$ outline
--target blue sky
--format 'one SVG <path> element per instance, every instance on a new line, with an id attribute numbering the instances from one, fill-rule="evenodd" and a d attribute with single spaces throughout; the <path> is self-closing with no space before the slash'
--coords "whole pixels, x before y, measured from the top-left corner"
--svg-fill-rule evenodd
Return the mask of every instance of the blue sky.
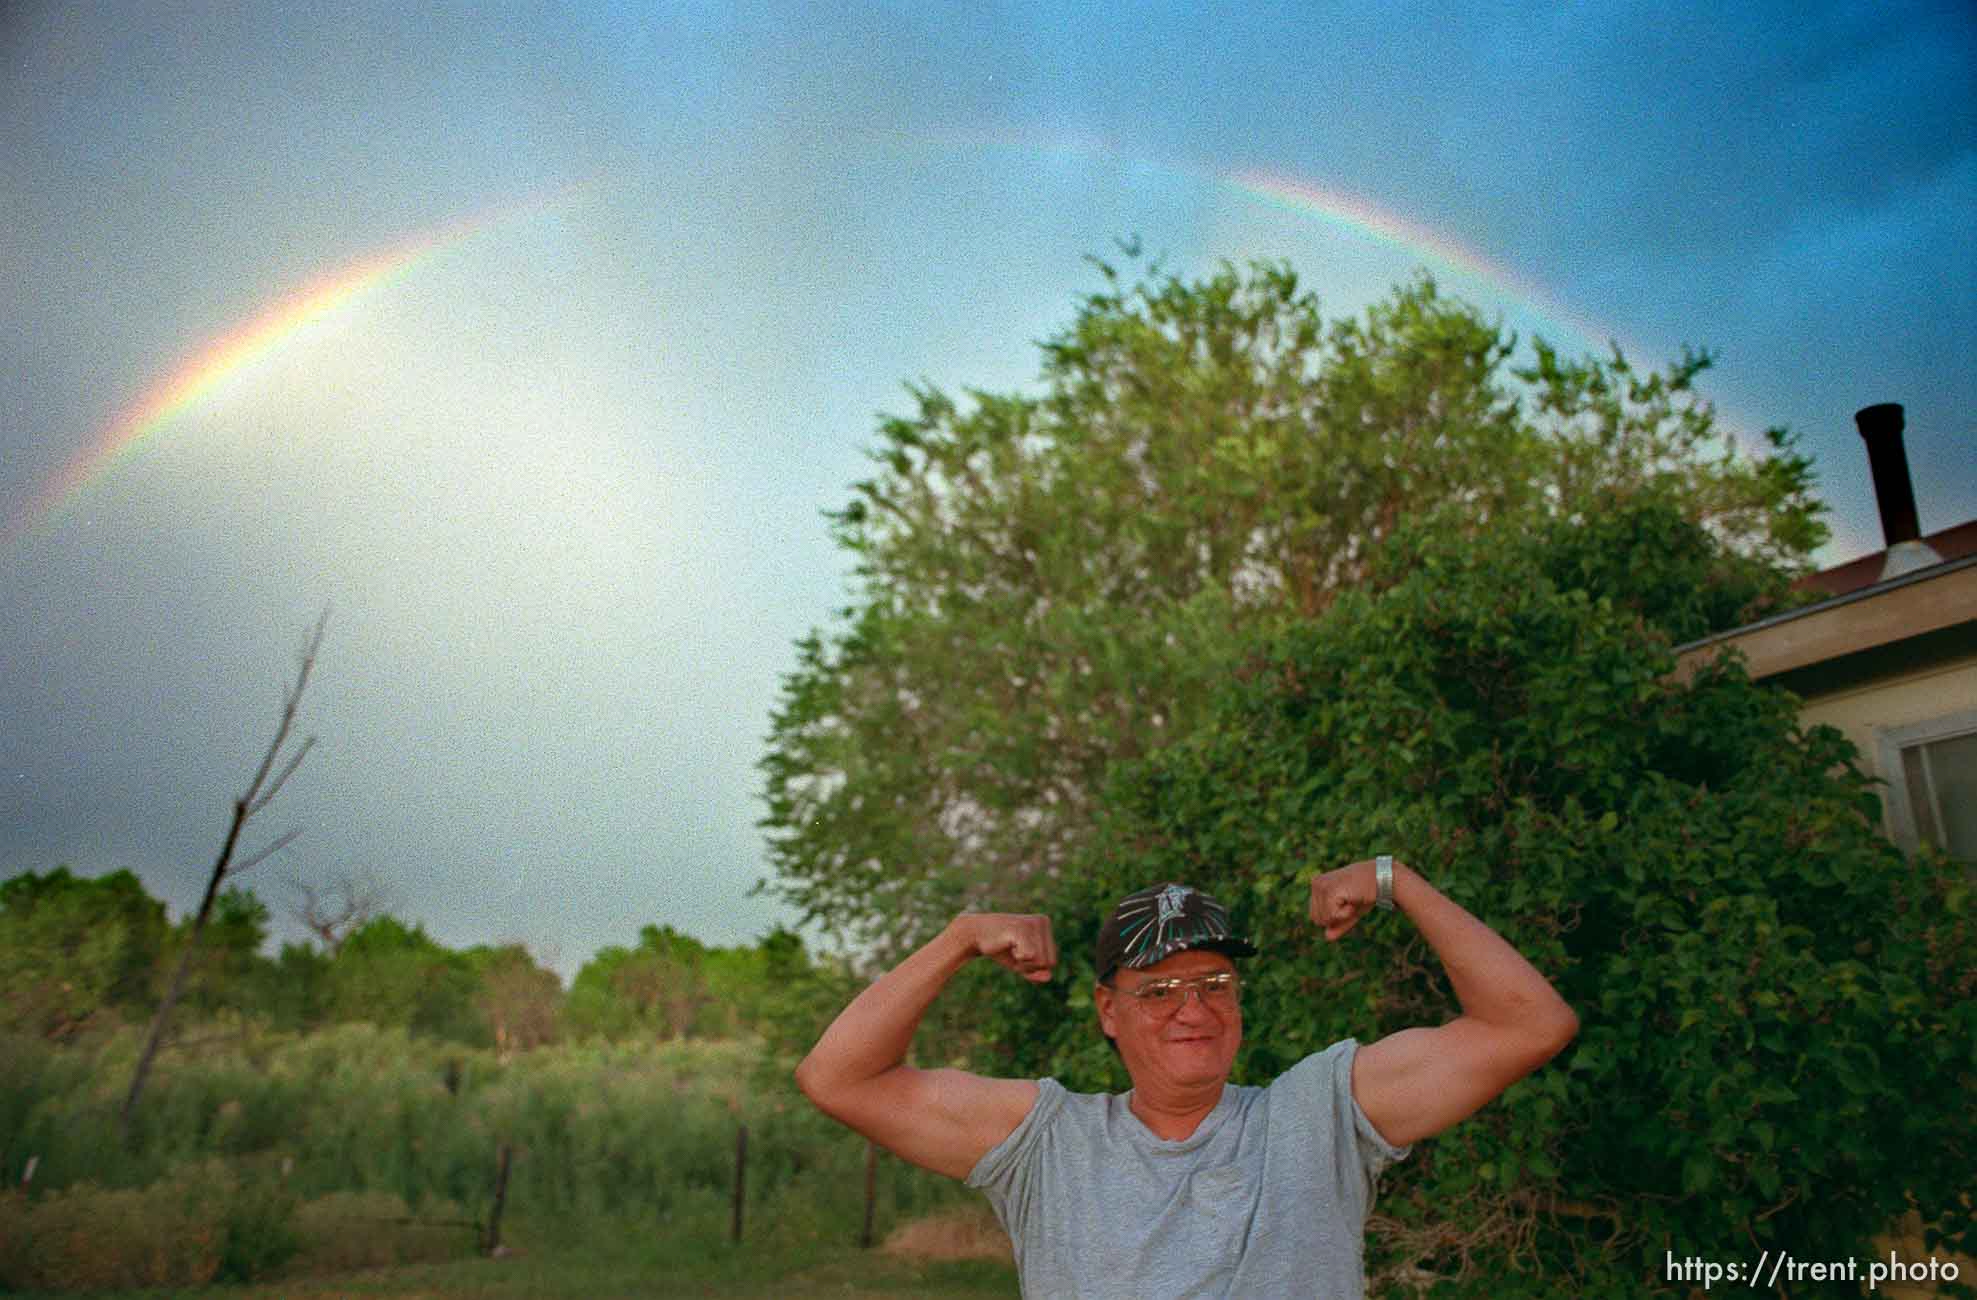
<path id="1" fill-rule="evenodd" d="M 1425 264 L 1448 290 L 1576 352 L 1619 338 L 1635 361 L 1661 365 L 1692 343 L 1719 354 L 1704 389 L 1733 430 L 1789 425 L 1817 461 L 1841 561 L 1881 544 L 1853 410 L 1900 400 L 1925 530 L 1977 517 L 1977 247 L 1977 23 L 1966 4 L 1566 5 L 1541 14 L 1498 5 L 345 5 L 28 3 L 0 11 L 0 498 L 0 871 L 132 868 L 177 909 L 189 907 L 269 730 L 305 626 L 327 604 L 331 627 L 303 719 L 318 748 L 257 830 L 302 836 L 246 879 L 280 911 L 294 879 L 381 878 L 401 914 L 453 945 L 521 939 L 564 969 L 658 921 L 718 943 L 748 942 L 783 916 L 749 888 L 763 872 L 756 763 L 792 645 L 846 600 L 845 568 L 820 519 L 861 475 L 877 412 L 905 409 L 904 381 L 1008 390 L 1033 380 L 1040 340 L 1098 283 L 1082 259 L 1134 234 L 1183 274 L 1259 256 L 1289 260 L 1335 314 L 1355 312 Z M 283 338 L 44 512 L 34 504 L 74 457 L 205 346 L 318 278 L 478 217 L 480 224 Z M 1353 198 L 1507 273 L 1482 275 L 1236 185 L 1251 172 Z"/>

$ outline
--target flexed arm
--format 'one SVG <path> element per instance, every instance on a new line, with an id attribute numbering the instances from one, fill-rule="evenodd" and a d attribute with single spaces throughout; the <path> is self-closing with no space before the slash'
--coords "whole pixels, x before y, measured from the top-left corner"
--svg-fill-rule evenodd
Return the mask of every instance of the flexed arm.
<path id="1" fill-rule="evenodd" d="M 1359 1050 L 1353 1065 L 1353 1093 L 1367 1117 L 1387 1140 L 1401 1146 L 1446 1130 L 1549 1061 L 1577 1033 L 1578 1018 L 1538 970 L 1497 933 L 1403 864 L 1394 863 L 1393 899 L 1442 962 L 1461 1006 L 1461 1014 L 1443 1026 L 1403 1029 Z M 1310 917 L 1332 942 L 1345 935 L 1376 902 L 1375 863 L 1368 859 L 1313 879 Z"/>
<path id="2" fill-rule="evenodd" d="M 956 918 L 943 932 L 861 993 L 833 1022 L 795 1072 L 798 1086 L 819 1109 L 907 1160 L 955 1178 L 964 1178 L 987 1152 L 1011 1133 L 1037 1099 L 1035 1081 L 994 1079 L 952 1069 L 918 1070 L 903 1064 L 912 1038 L 925 1012 L 956 972 L 976 957 L 986 957 L 1037 984 L 1048 980 L 1058 960 L 1048 918 L 1030 915 L 965 914 Z"/>

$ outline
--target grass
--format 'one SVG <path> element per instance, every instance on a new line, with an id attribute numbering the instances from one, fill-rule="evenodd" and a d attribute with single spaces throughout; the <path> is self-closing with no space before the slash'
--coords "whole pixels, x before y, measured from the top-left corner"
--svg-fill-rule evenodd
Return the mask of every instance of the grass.
<path id="1" fill-rule="evenodd" d="M 1004 1262 L 979 1260 L 930 1260 L 844 1245 L 709 1241 L 704 1233 L 648 1234 L 630 1222 L 569 1226 L 522 1220 L 503 1232 L 512 1252 L 493 1260 L 467 1254 L 451 1260 L 254 1285 L 219 1285 L 195 1289 L 146 1289 L 96 1293 L 119 1300 L 198 1296 L 214 1300 L 327 1300 L 331 1297 L 397 1297 L 401 1300 L 561 1300 L 609 1300 L 613 1297 L 707 1297 L 722 1300 L 861 1300 L 866 1297 L 926 1297 L 930 1300 L 1019 1296 L 1014 1269 Z"/>
<path id="2" fill-rule="evenodd" d="M 115 1111 L 127 1035 L 84 1049 L 0 1043 L 0 1179 L 29 1152 L 39 1158 L 32 1190 L 0 1189 L 0 1293 L 143 1296 L 1016 1296 L 1014 1272 L 1004 1260 L 976 1261 L 956 1208 L 979 1201 L 953 1183 L 884 1156 L 877 1166 L 875 1215 L 881 1235 L 914 1224 L 923 1232 L 915 1254 L 857 1249 L 867 1145 L 804 1103 L 789 1081 L 789 1066 L 752 1042 L 568 1044 L 506 1060 L 357 1024 L 300 1036 L 266 1033 L 168 1059 L 160 1068 L 131 1143 L 116 1140 Z M 497 1260 L 477 1256 L 471 1224 L 488 1214 L 498 1144 L 513 1150 L 502 1237 L 515 1252 Z M 738 1128 L 748 1125 L 747 1236 L 739 1249 L 728 1242 Z"/>

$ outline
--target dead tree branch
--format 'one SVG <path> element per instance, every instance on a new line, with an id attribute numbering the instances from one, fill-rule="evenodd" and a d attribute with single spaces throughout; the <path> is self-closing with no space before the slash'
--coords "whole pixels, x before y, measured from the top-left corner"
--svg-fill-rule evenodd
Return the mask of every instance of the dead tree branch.
<path id="1" fill-rule="evenodd" d="M 245 792 L 234 803 L 233 816 L 198 909 L 193 918 L 182 953 L 151 1026 L 120 1113 L 120 1132 L 128 1141 L 132 1117 L 178 1001 L 224 880 L 258 863 L 291 842 L 297 832 L 288 833 L 252 856 L 236 863 L 235 854 L 242 831 L 253 816 L 266 807 L 293 774 L 313 743 L 313 736 L 305 740 L 285 759 L 278 775 L 269 780 L 293 731 L 301 700 L 313 670 L 327 624 L 327 609 L 306 635 L 297 674 L 286 695 L 274 737 Z"/>
<path id="2" fill-rule="evenodd" d="M 389 892 L 373 873 L 367 871 L 359 876 L 345 875 L 322 892 L 309 882 L 294 880 L 288 882 L 300 900 L 289 908 L 289 914 L 322 943 L 325 952 L 333 958 L 350 935 L 392 907 Z"/>

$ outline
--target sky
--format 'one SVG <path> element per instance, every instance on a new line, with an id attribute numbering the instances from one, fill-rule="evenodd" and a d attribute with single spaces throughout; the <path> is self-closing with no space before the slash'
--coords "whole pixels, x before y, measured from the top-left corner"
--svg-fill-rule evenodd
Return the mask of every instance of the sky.
<path id="1" fill-rule="evenodd" d="M 329 625 L 298 725 L 316 744 L 244 845 L 298 838 L 244 876 L 293 940 L 297 882 L 377 881 L 397 914 L 451 946 L 520 941 L 567 976 L 599 949 L 665 923 L 712 944 L 749 943 L 792 916 L 764 894 L 760 757 L 795 644 L 850 600 L 849 567 L 823 520 L 866 472 L 879 414 L 909 410 L 906 382 L 1009 392 L 1035 383 L 1038 348 L 1101 283 L 1087 260 L 1135 237 L 1184 276 L 1259 258 L 1286 260 L 1334 316 L 1358 313 L 1421 269 L 1526 337 L 1660 367 L 1692 344 L 1717 354 L 1702 390 L 1740 439 L 1783 424 L 1815 460 L 1840 562 L 1882 545 L 1855 409 L 1901 401 L 1924 531 L 1977 518 L 1977 18 L 1967 3 L 1207 4 L 283 4 L 0 3 L 0 872 L 133 870 L 177 915 L 195 907 L 232 809 L 268 743 L 307 628 L 327 608 Z"/>

